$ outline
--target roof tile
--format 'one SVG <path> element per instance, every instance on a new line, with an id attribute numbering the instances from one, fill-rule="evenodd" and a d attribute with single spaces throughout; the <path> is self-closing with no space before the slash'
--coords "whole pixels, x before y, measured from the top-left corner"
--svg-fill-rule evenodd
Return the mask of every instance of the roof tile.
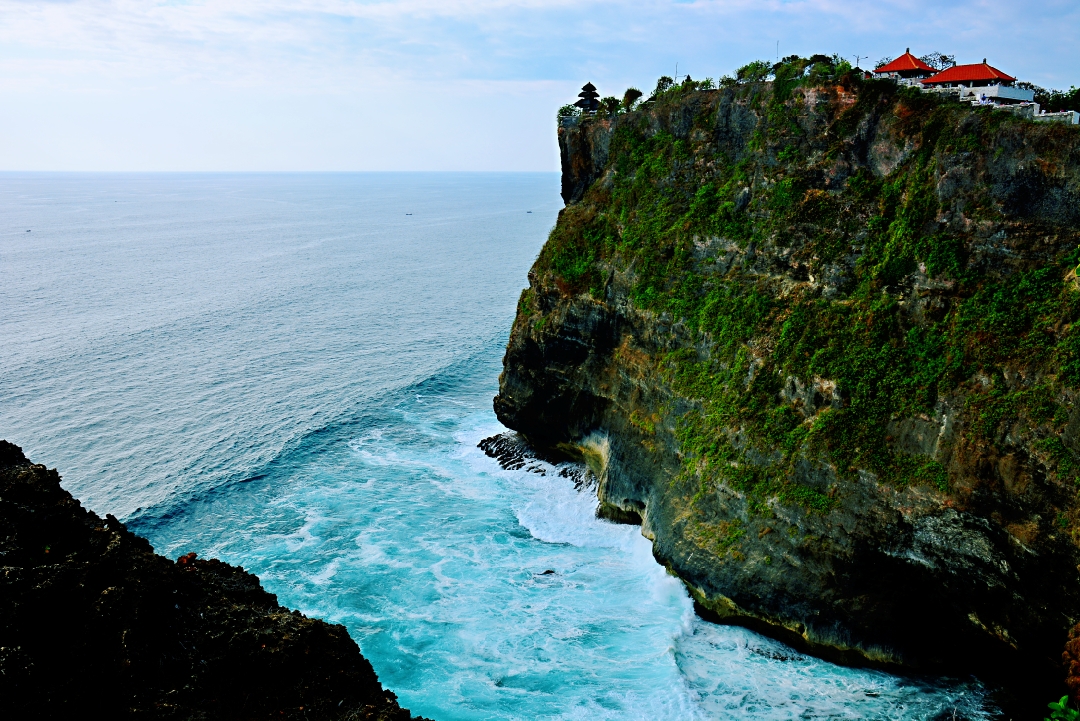
<path id="1" fill-rule="evenodd" d="M 922 80 L 922 83 L 927 85 L 962 82 L 983 81 L 999 81 L 1012 82 L 1017 79 L 983 62 L 978 64 L 958 65 L 947 69 L 929 78 Z"/>
<path id="2" fill-rule="evenodd" d="M 889 63 L 874 70 L 875 73 L 880 73 L 899 72 L 917 70 L 933 73 L 934 69 L 921 60 L 912 55 L 909 51 Z"/>

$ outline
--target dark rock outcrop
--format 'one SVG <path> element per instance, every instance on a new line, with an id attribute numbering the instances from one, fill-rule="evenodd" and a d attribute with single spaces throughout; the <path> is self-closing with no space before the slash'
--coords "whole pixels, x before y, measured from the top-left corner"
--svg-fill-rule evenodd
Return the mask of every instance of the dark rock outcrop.
<path id="1" fill-rule="evenodd" d="M 154 553 L 148 541 L 131 533 L 112 515 L 102 520 L 61 488 L 58 472 L 30 463 L 16 445 L 0 440 L 0 716 L 10 719 L 94 717 L 100 718 L 209 719 L 338 719 L 405 721 L 412 718 L 380 684 L 372 668 L 344 627 L 309 618 L 280 606 L 251 573 L 216 560 L 202 560 L 189 553 L 175 563 Z"/>
<path id="2" fill-rule="evenodd" d="M 1080 699 L 1080 624 L 1070 631 L 1068 641 L 1065 645 L 1065 649 L 1062 655 L 1062 660 L 1066 670 L 1065 684 L 1073 699 Z"/>
<path id="3" fill-rule="evenodd" d="M 888 480 L 828 428 L 851 407 L 851 392 L 876 393 L 790 369 L 809 365 L 814 352 L 844 353 L 823 334 L 794 361 L 784 355 L 805 328 L 785 322 L 796 307 L 864 323 L 888 313 L 897 328 L 870 339 L 886 351 L 903 347 L 920 333 L 959 335 L 983 320 L 961 306 L 977 292 L 989 297 L 1023 277 L 1049 278 L 1048 302 L 1073 303 L 1076 283 L 1063 259 L 1080 243 L 1080 133 L 949 107 L 874 83 L 798 88 L 789 101 L 777 102 L 769 85 L 689 93 L 616 118 L 574 120 L 559 127 L 566 208 L 532 271 L 509 340 L 494 408 L 500 420 L 538 447 L 578 453 L 599 479 L 600 512 L 620 520 L 639 518 L 659 560 L 682 578 L 702 611 L 712 618 L 749 625 L 829 659 L 924 672 L 974 673 L 1039 701 L 1027 711 L 1036 714 L 1061 686 L 1061 648 L 1080 613 L 1080 511 L 1075 482 L 1080 426 L 1073 387 L 1062 367 L 1073 310 L 1062 311 L 1066 320 L 1016 332 L 1018 350 L 982 354 L 977 344 L 998 345 L 1006 330 L 970 331 L 969 357 L 948 356 L 958 370 L 937 382 L 929 407 L 913 415 L 880 413 L 880 454 L 899 468 L 933 469 L 935 481 L 898 471 Z M 928 199 L 909 232 L 912 244 L 948 238 L 962 273 L 928 272 L 915 249 L 892 269 L 887 258 L 903 239 L 888 203 L 914 208 L 917 172 Z M 766 298 L 761 325 L 735 337 L 741 318 L 701 299 Z M 717 187 L 716 214 L 695 216 L 695 205 Z M 893 243 L 882 256 L 869 257 L 874 232 Z M 655 224 L 659 201 L 674 209 L 667 226 Z M 1045 392 L 1045 412 L 1023 405 Z M 864 315 L 849 312 L 861 302 L 876 307 Z M 727 382 L 727 397 L 709 388 Z"/>

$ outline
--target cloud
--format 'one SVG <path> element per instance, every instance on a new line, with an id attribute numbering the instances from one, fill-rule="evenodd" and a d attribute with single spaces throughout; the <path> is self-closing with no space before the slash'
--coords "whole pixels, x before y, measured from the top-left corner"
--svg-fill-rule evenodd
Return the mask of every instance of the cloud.
<path id="1" fill-rule="evenodd" d="M 818 42 L 817 52 L 879 51 L 931 41 L 945 49 L 973 45 L 1019 57 L 1030 49 L 1008 47 L 1037 41 L 1045 51 L 1057 37 L 1066 46 L 1080 23 L 1075 3 L 1046 2 L 1039 13 L 1014 3 L 971 0 L 926 4 L 897 0 L 842 2 L 835 0 L 697 0 L 693 2 L 598 0 L 416 0 L 352 2 L 346 0 L 179 2 L 151 4 L 129 0 L 91 0 L 68 2 L 0 2 L 0 57 L 6 81 L 63 82 L 66 73 L 85 83 L 88 76 L 135 79 L 165 76 L 225 84 L 332 85 L 346 78 L 394 81 L 425 81 L 463 78 L 545 79 L 574 77 L 582 68 L 640 67 L 657 57 L 682 53 L 690 57 L 767 55 L 777 41 L 794 51 Z"/>
<path id="2" fill-rule="evenodd" d="M 354 148 L 349 161 L 362 164 L 377 155 L 383 165 L 393 158 L 348 136 L 349 115 L 392 135 L 396 126 L 436 137 L 451 123 L 457 135 L 443 139 L 474 150 L 492 131 L 470 130 L 485 119 L 521 125 L 526 113 L 544 112 L 543 122 L 517 141 L 499 140 L 499 147 L 519 155 L 504 166 L 555 167 L 549 115 L 589 79 L 605 93 L 620 94 L 627 84 L 649 89 L 657 76 L 679 69 L 698 77 L 728 74 L 749 60 L 780 55 L 822 52 L 875 59 L 911 48 L 917 55 L 937 49 L 969 62 L 988 57 L 997 66 L 1023 79 L 1058 87 L 1080 82 L 1080 65 L 1071 48 L 1080 32 L 1080 3 L 1053 0 L 1022 4 L 997 0 L 943 0 L 929 5 L 911 0 L 691 0 L 403 0 L 197 1 L 71 0 L 67 2 L 0 0 L 0 103 L 24 109 L 23 116 L 0 120 L 0 132 L 16 127 L 33 150 L 17 155 L 22 166 L 49 146 L 33 128 L 46 122 L 60 137 L 86 136 L 78 118 L 98 118 L 94 146 L 107 148 L 93 162 L 114 153 L 124 156 L 123 142 L 105 143 L 111 123 L 140 135 L 127 119 L 135 113 L 151 126 L 172 127 L 176 117 L 220 118 L 219 126 L 206 129 L 207 137 L 233 133 L 235 148 L 252 147 L 242 128 L 259 125 L 282 167 L 304 166 L 301 156 L 281 150 L 289 145 L 314 147 L 304 133 L 338 132 L 337 144 Z M 265 166 L 265 157 L 229 151 L 230 143 L 213 140 L 229 167 Z M 118 168 L 164 161 L 147 133 L 145 150 L 130 153 Z M 330 144 L 314 152 L 307 167 L 322 167 L 342 161 Z M 12 167 L 17 151 L 0 147 L 0 167 Z M 475 167 L 462 149 L 458 167 Z M 197 156 L 177 149 L 177 162 Z M 423 158 L 401 162 L 419 167 Z"/>

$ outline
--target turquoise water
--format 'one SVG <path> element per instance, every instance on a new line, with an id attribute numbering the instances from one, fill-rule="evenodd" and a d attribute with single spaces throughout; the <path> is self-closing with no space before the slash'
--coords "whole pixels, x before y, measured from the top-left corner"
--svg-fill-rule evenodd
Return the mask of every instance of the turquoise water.
<path id="1" fill-rule="evenodd" d="M 347 626 L 384 681 L 413 712 L 440 719 L 982 718 L 980 688 L 971 682 L 915 680 L 825 664 L 743 629 L 702 623 L 680 583 L 657 565 L 638 529 L 596 520 L 594 495 L 551 466 L 506 472 L 475 447 L 480 439 L 503 430 L 490 411 L 506 335 L 526 272 L 560 208 L 554 175 L 270 175 L 0 175 L 0 329 L 0 433 L 64 473 L 66 487 L 100 513 L 115 512 L 169 556 L 191 551 L 244 565 L 286 604 Z"/>

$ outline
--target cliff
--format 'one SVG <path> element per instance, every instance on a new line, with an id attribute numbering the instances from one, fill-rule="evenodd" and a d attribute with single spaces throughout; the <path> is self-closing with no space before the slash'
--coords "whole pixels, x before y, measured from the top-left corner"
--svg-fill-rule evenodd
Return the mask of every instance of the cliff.
<path id="1" fill-rule="evenodd" d="M 131 533 L 111 515 L 103 521 L 62 490 L 57 472 L 29 462 L 17 446 L 0 440 L 0 657 L 0 715 L 6 718 L 70 718 L 84 715 L 162 719 L 331 719 L 405 721 L 412 718 L 380 684 L 372 668 L 343 627 L 311 619 L 280 606 L 252 574 L 216 560 L 200 560 L 191 554 L 174 562 L 155 554 L 146 540 Z"/>
<path id="2" fill-rule="evenodd" d="M 714 91 L 678 86 L 630 113 L 561 121 L 564 210 L 529 275 L 507 349 L 495 409 L 500 420 L 536 446 L 585 459 L 599 479 L 600 514 L 641 523 L 658 559 L 684 580 L 704 615 L 748 625 L 828 658 L 922 672 L 975 673 L 1046 703 L 1062 682 L 1062 648 L 1080 613 L 1079 412 L 1073 407 L 1080 381 L 1080 295 L 1074 270 L 1080 256 L 1080 131 L 965 106 L 851 74 L 835 78 L 798 59 L 780 67 L 776 82 L 739 84 Z"/>

